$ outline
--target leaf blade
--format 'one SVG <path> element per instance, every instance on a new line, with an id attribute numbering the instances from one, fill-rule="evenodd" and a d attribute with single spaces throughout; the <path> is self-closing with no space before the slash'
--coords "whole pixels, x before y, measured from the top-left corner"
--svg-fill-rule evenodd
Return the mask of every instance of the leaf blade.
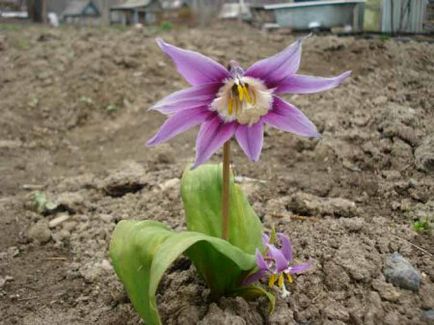
<path id="1" fill-rule="evenodd" d="M 184 205 L 188 230 L 200 232 L 212 236 L 221 238 L 222 232 L 221 200 L 222 192 L 222 165 L 209 164 L 200 166 L 192 171 L 188 167 L 184 172 L 181 182 L 181 193 Z M 254 254 L 256 249 L 262 247 L 262 234 L 263 230 L 261 222 L 250 205 L 247 199 L 239 186 L 234 183 L 233 175 L 231 175 L 229 187 L 230 191 L 229 242 L 250 254 Z"/>

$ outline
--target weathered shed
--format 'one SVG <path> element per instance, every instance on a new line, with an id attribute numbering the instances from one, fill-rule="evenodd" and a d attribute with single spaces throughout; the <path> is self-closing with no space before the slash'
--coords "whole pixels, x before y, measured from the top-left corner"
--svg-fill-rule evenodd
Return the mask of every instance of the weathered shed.
<path id="1" fill-rule="evenodd" d="M 160 1 L 156 0 L 128 0 L 121 4 L 114 6 L 110 8 L 110 23 L 119 23 L 125 25 L 145 24 L 149 24 L 156 23 L 158 19 L 158 14 L 162 12 L 162 7 Z"/>
<path id="2" fill-rule="evenodd" d="M 281 27 L 290 28 L 296 30 L 305 30 L 318 28 L 323 29 L 330 29 L 336 27 L 344 27 L 356 31 L 361 31 L 363 28 L 364 8 L 365 0 L 319 0 L 312 1 L 276 4 L 256 5 L 251 5 L 252 18 L 252 22 L 256 25 L 264 27 Z"/>
<path id="3" fill-rule="evenodd" d="M 65 22 L 68 23 L 89 24 L 93 25 L 98 24 L 101 16 L 100 12 L 97 6 L 91 1 L 76 0 L 69 2 L 67 6 L 61 15 L 61 19 Z"/>

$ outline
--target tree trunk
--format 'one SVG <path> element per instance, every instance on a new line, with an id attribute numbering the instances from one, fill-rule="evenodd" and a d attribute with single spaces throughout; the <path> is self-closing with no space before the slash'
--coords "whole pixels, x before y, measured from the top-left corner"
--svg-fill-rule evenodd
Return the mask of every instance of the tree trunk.
<path id="1" fill-rule="evenodd" d="M 47 15 L 46 11 L 47 7 L 47 1 L 45 0 L 26 0 L 28 15 L 29 17 L 33 22 L 44 23 L 46 22 Z"/>

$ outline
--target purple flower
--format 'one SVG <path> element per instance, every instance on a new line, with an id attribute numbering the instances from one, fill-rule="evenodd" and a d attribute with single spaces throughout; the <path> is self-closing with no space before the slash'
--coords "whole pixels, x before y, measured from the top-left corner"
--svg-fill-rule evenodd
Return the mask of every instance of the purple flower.
<path id="1" fill-rule="evenodd" d="M 300 64 L 302 42 L 299 40 L 275 55 L 257 62 L 244 71 L 237 62 L 231 61 L 228 69 L 211 59 L 199 53 L 179 48 L 157 39 L 158 46 L 174 61 L 178 71 L 192 87 L 175 92 L 156 103 L 152 108 L 168 116 L 168 117 L 155 136 L 148 141 L 147 145 L 157 145 L 199 124 L 200 130 L 197 137 L 195 167 L 207 161 L 223 144 L 234 136 L 245 154 L 254 162 L 259 159 L 263 143 L 264 124 L 305 137 L 318 137 L 319 134 L 314 124 L 298 109 L 278 96 L 289 93 L 305 94 L 319 92 L 336 87 L 351 74 L 350 70 L 336 77 L 326 78 L 296 74 Z"/>
<path id="2" fill-rule="evenodd" d="M 293 282 L 292 274 L 297 274 L 306 271 L 311 267 L 311 263 L 304 263 L 296 265 L 290 265 L 293 259 L 291 244 L 288 237 L 282 233 L 277 233 L 278 243 L 281 248 L 277 248 L 274 244 L 271 244 L 268 236 L 264 234 L 263 239 L 265 250 L 265 254 L 262 254 L 257 248 L 256 253 L 256 260 L 258 271 L 248 276 L 243 280 L 243 285 L 248 285 L 258 281 L 264 277 L 268 277 L 268 286 L 273 287 L 277 281 L 278 286 L 282 291 L 282 296 L 286 297 L 289 293 L 286 288 L 285 283 L 285 277 L 289 284 Z"/>

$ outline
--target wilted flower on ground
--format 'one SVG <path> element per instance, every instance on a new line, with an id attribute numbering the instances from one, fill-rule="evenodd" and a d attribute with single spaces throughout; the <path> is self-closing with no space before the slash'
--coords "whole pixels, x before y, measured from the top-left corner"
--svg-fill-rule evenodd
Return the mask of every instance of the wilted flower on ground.
<path id="1" fill-rule="evenodd" d="M 311 263 L 304 263 L 296 265 L 290 265 L 293 259 L 292 248 L 288 237 L 282 233 L 277 233 L 278 243 L 281 248 L 277 248 L 274 243 L 270 243 L 270 238 L 264 234 L 263 239 L 265 248 L 265 252 L 263 255 L 257 248 L 256 253 L 256 260 L 258 271 L 248 276 L 243 282 L 244 285 L 248 285 L 258 281 L 268 276 L 268 286 L 273 287 L 276 283 L 282 292 L 282 297 L 285 297 L 289 295 L 285 285 L 285 281 L 292 283 L 293 281 L 292 274 L 297 274 L 306 271 L 311 267 Z"/>
<path id="2" fill-rule="evenodd" d="M 148 141 L 148 145 L 154 145 L 164 142 L 197 125 L 201 125 L 196 144 L 196 158 L 194 167 L 206 162 L 226 141 L 234 136 L 242 149 L 251 160 L 258 161 L 263 143 L 264 124 L 299 135 L 309 137 L 318 137 L 319 133 L 313 123 L 297 108 L 280 98 L 279 95 L 290 93 L 305 94 L 323 91 L 337 86 L 350 74 L 350 70 L 333 78 L 316 77 L 296 74 L 300 64 L 301 54 L 301 39 L 275 55 L 257 62 L 244 71 L 237 62 L 231 61 L 228 69 L 211 59 L 199 53 L 175 47 L 158 38 L 158 45 L 175 63 L 178 71 L 192 87 L 174 93 L 166 97 L 153 106 L 154 109 L 168 116 L 168 118 L 154 137 Z"/>

